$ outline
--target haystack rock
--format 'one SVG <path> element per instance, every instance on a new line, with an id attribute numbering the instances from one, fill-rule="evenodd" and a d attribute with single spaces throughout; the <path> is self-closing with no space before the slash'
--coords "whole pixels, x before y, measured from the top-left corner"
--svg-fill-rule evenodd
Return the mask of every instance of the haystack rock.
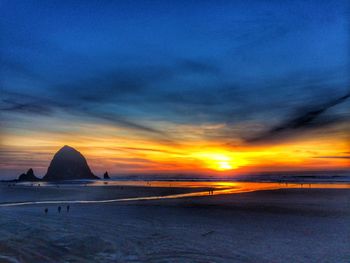
<path id="1" fill-rule="evenodd" d="M 104 179 L 110 179 L 110 177 L 107 171 L 106 171 L 103 176 Z"/>
<path id="2" fill-rule="evenodd" d="M 80 152 L 73 148 L 66 145 L 60 149 L 54 156 L 49 166 L 46 174 L 42 179 L 48 181 L 63 180 L 91 179 L 98 179 L 98 177 L 93 174 L 90 169 L 84 156 Z"/>
<path id="3" fill-rule="evenodd" d="M 31 168 L 26 172 L 28 173 L 24 173 L 19 176 L 18 181 L 39 181 L 40 179 L 35 176 L 32 168 Z"/>

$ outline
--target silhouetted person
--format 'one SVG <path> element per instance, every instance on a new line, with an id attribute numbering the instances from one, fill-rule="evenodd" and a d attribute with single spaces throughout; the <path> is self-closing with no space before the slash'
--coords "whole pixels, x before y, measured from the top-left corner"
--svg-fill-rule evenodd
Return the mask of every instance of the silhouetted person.
<path id="1" fill-rule="evenodd" d="M 45 215 L 47 215 L 48 211 L 48 208 L 45 208 L 44 213 L 45 211 Z"/>
<path id="2" fill-rule="evenodd" d="M 58 211 L 60 214 L 61 210 L 61 206 L 58 206 Z"/>
<path id="3" fill-rule="evenodd" d="M 68 213 L 70 209 L 70 205 L 67 205 L 66 210 L 67 208 L 67 213 Z"/>

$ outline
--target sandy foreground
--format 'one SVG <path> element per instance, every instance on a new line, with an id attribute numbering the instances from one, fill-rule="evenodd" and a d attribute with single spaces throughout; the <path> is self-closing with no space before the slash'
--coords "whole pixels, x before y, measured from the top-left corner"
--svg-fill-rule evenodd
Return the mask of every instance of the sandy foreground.
<path id="1" fill-rule="evenodd" d="M 0 207 L 0 262 L 350 262 L 350 189 L 283 189 L 245 193 L 182 198 L 178 199 L 138 201 L 99 204 L 70 204 L 70 211 L 66 213 L 66 204 L 62 205 L 62 212 L 58 213 L 57 208 L 59 204 Z M 163 187 L 90 187 L 72 186 L 59 188 L 51 187 L 34 188 L 26 187 L 8 187 L 3 184 L 0 188 L 1 203 L 29 200 L 58 200 L 89 199 L 117 198 L 185 193 L 194 189 Z M 195 191 L 208 191 L 205 187 Z M 45 208 L 49 209 L 48 215 L 43 212 Z"/>

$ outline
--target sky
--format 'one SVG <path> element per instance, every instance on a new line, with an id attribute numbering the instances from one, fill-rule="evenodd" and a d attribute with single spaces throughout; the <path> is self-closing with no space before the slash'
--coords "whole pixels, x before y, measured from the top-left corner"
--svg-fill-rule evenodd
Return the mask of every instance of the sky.
<path id="1" fill-rule="evenodd" d="M 349 169 L 350 149 L 350 133 L 349 26 L 350 7 L 347 1 L 116 1 L 31 1 L 1 0 L 0 5 L 0 60 L 1 64 L 0 87 L 0 178 L 14 177 L 32 167 L 38 176 L 44 175 L 54 153 L 64 145 L 70 145 L 83 153 L 95 174 L 100 175 L 107 169 L 111 175 L 140 174 L 209 174 L 231 175 L 267 171 L 327 170 Z"/>

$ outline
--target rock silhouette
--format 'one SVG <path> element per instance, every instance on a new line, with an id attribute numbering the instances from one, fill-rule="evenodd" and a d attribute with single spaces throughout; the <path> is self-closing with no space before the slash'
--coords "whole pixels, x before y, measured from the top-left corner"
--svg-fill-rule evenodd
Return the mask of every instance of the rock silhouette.
<path id="1" fill-rule="evenodd" d="M 28 173 L 24 173 L 19 176 L 18 181 L 39 181 L 40 179 L 35 176 L 32 168 L 31 168 L 26 172 Z"/>
<path id="2" fill-rule="evenodd" d="M 110 177 L 107 171 L 106 171 L 103 176 L 104 179 L 110 179 Z"/>
<path id="3" fill-rule="evenodd" d="M 60 149 L 54 156 L 49 166 L 46 174 L 42 179 L 48 181 L 63 180 L 88 179 L 98 179 L 98 177 L 93 174 L 90 169 L 84 156 L 80 152 L 73 148 L 66 145 Z"/>

